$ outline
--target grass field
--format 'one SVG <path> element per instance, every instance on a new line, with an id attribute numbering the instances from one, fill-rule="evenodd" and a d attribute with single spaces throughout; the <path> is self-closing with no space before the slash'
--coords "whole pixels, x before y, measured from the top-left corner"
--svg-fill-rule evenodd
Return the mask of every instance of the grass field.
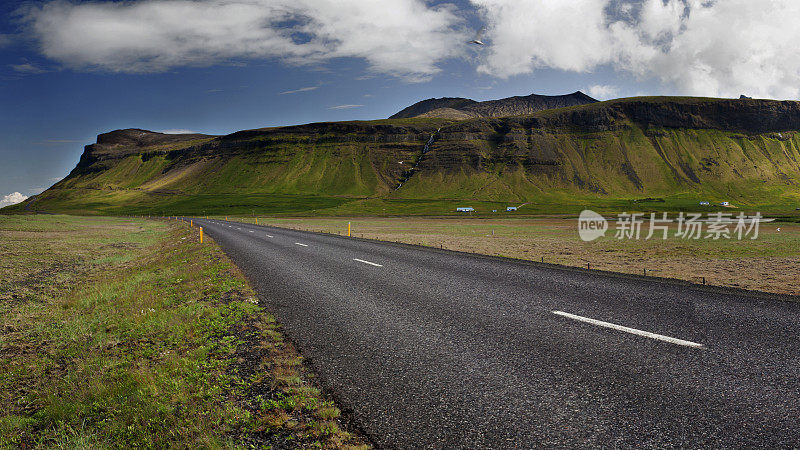
<path id="1" fill-rule="evenodd" d="M 611 198 L 583 195 L 565 195 L 556 193 L 541 195 L 534 201 L 503 201 L 427 199 L 331 197 L 300 195 L 256 193 L 229 193 L 188 195 L 177 193 L 161 197 L 142 197 L 140 193 L 132 194 L 125 191 L 102 191 L 82 192 L 78 190 L 51 191 L 50 196 L 63 196 L 58 211 L 76 215 L 126 215 L 247 216 L 258 215 L 278 217 L 333 217 L 350 216 L 373 217 L 440 216 L 459 217 L 464 215 L 456 211 L 457 207 L 470 206 L 476 209 L 473 217 L 486 218 L 542 217 L 567 214 L 575 215 L 588 208 L 602 213 L 679 211 L 708 213 L 725 209 L 714 205 L 730 197 L 705 195 L 689 192 L 663 197 L 645 197 Z M 747 212 L 761 211 L 765 215 L 800 222 L 800 202 L 753 205 L 737 203 L 732 203 Z M 4 213 L 26 213 L 23 203 L 5 208 Z M 517 212 L 506 212 L 506 206 L 522 206 Z M 712 206 L 699 206 L 700 201 L 712 201 Z M 31 210 L 39 210 L 38 202 L 33 203 Z"/>
<path id="2" fill-rule="evenodd" d="M 339 448 L 362 445 L 361 439 L 343 431 L 339 410 L 314 387 L 313 376 L 298 353 L 284 339 L 273 317 L 262 309 L 253 290 L 214 243 L 198 244 L 196 230 L 173 222 L 113 218 L 54 216 L 0 216 L 0 378 L 0 448 L 248 448 L 255 446 Z"/>
<path id="3" fill-rule="evenodd" d="M 580 267 L 627 273 L 642 274 L 679 279 L 708 284 L 796 295 L 800 292 L 800 224 L 781 222 L 761 224 L 758 240 L 719 239 L 686 240 L 675 237 L 673 228 L 667 240 L 657 239 L 646 240 L 616 239 L 613 224 L 605 237 L 592 242 L 584 242 L 579 238 L 576 218 L 520 219 L 382 218 L 355 218 L 259 218 L 259 224 L 339 234 L 346 233 L 348 221 L 352 223 L 353 236 L 530 260 Z M 254 217 L 229 218 L 254 223 Z"/>

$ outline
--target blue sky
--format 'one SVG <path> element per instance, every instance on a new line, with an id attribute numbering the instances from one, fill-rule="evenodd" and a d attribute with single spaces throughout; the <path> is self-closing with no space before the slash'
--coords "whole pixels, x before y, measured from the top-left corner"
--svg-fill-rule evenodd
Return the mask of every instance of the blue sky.
<path id="1" fill-rule="evenodd" d="M 458 96 L 482 100 L 529 94 L 562 94 L 581 90 L 602 99 L 626 96 L 674 94 L 738 97 L 740 93 L 761 97 L 798 99 L 800 55 L 794 43 L 800 36 L 795 26 L 800 16 L 800 7 L 790 0 L 766 0 L 770 8 L 754 7 L 752 1 L 709 2 L 696 0 L 479 0 L 452 2 L 412 0 L 133 0 L 127 3 L 46 1 L 1 3 L 0 12 L 0 198 L 17 191 L 24 196 L 39 193 L 74 168 L 85 144 L 93 143 L 97 134 L 115 129 L 186 130 L 220 135 L 242 129 L 323 121 L 383 118 L 415 102 L 429 97 Z M 480 26 L 486 26 L 484 47 L 465 44 Z"/>

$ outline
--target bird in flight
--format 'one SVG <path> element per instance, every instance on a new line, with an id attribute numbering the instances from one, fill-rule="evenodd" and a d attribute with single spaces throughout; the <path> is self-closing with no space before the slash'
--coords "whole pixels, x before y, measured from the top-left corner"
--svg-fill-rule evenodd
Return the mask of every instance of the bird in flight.
<path id="1" fill-rule="evenodd" d="M 485 30 L 485 27 L 481 27 L 476 34 L 474 39 L 468 42 L 468 43 L 472 44 L 481 45 L 486 45 L 482 41 L 482 37 Z"/>

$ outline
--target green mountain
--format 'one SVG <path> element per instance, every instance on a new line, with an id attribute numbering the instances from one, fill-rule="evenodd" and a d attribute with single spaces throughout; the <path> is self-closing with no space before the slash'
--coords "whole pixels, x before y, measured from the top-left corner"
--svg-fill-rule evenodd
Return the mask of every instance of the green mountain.
<path id="1" fill-rule="evenodd" d="M 519 213 L 571 213 L 587 207 L 603 210 L 699 209 L 699 201 L 729 201 L 735 206 L 777 213 L 793 211 L 800 203 L 800 103 L 768 100 L 644 97 L 594 103 L 509 117 L 484 117 L 464 119 L 419 118 L 313 124 L 242 131 L 225 136 L 168 135 L 141 130 L 120 130 L 98 136 L 97 143 L 87 146 L 78 164 L 69 176 L 39 195 L 7 209 L 92 214 L 240 214 L 244 213 L 373 214 L 451 214 L 457 206 L 474 206 L 479 213 L 524 204 Z"/>

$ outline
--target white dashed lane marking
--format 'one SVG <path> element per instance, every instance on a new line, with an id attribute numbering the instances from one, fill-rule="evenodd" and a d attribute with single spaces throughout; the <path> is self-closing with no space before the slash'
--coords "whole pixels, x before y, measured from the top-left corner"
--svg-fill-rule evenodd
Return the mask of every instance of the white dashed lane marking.
<path id="1" fill-rule="evenodd" d="M 295 245 L 304 246 L 304 247 L 308 247 L 308 245 L 306 244 L 304 244 L 296 242 Z"/>
<path id="2" fill-rule="evenodd" d="M 355 258 L 352 260 L 359 262 L 370 265 L 378 267 L 383 267 L 383 265 L 368 261 Z"/>
<path id="3" fill-rule="evenodd" d="M 674 344 L 699 349 L 706 347 L 702 344 L 653 333 L 598 320 L 572 314 L 561 311 L 553 311 L 551 313 L 564 317 L 594 325 L 621 331 L 636 335 L 658 340 Z"/>

